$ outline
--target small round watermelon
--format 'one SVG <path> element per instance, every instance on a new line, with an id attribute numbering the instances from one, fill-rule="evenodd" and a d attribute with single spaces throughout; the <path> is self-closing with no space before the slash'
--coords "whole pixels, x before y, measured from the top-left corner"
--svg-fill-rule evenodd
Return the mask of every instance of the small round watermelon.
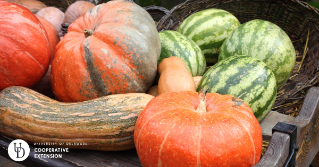
<path id="1" fill-rule="evenodd" d="M 271 69 L 263 62 L 256 58 L 252 58 L 248 56 L 233 56 L 220 61 L 213 66 L 204 74 L 197 87 L 197 91 L 202 90 L 205 86 L 210 88 L 208 92 L 213 93 L 217 93 L 225 95 L 231 95 L 243 100 L 250 106 L 253 111 L 256 118 L 260 121 L 264 119 L 271 109 L 275 101 L 277 93 L 277 89 L 276 80 L 274 75 Z"/>
<path id="2" fill-rule="evenodd" d="M 262 61 L 266 63 L 268 67 L 272 70 L 276 78 L 277 82 L 277 88 L 282 87 L 289 78 L 291 74 L 295 64 L 295 59 L 296 59 L 294 47 L 290 39 L 286 33 L 279 27 L 271 22 L 257 19 L 245 23 L 240 26 L 226 39 L 221 48 L 219 56 L 219 61 L 227 58 L 233 56 L 240 55 L 244 55 L 257 58 Z"/>
<path id="3" fill-rule="evenodd" d="M 177 31 L 183 34 L 194 41 L 201 49 L 205 57 L 208 64 L 213 64 L 217 62 L 218 58 L 218 53 L 221 46 L 226 38 L 235 29 L 241 24 L 236 17 L 230 13 L 224 10 L 220 9 L 216 9 L 212 8 L 213 9 L 208 9 L 197 12 L 191 15 L 184 20 L 178 28 Z"/>
<path id="4" fill-rule="evenodd" d="M 161 52 L 160 57 L 158 61 L 158 65 L 164 58 L 172 57 L 170 56 L 175 56 L 181 58 L 185 63 L 189 72 L 191 73 L 193 77 L 196 76 L 201 76 L 204 74 L 206 67 L 206 61 L 204 55 L 203 55 L 201 50 L 196 43 L 188 38 L 182 34 L 178 32 L 169 30 L 165 30 L 167 31 L 163 31 L 159 32 L 159 34 L 161 42 Z"/>

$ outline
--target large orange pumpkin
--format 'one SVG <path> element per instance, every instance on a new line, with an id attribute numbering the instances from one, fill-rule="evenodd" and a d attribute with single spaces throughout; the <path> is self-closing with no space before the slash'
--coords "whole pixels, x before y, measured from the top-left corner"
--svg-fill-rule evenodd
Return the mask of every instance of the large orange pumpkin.
<path id="1" fill-rule="evenodd" d="M 0 90 L 10 86 L 20 86 L 31 87 L 38 83 L 48 70 L 50 57 L 49 41 L 45 29 L 33 13 L 23 6 L 13 3 L 4 1 L 0 1 L 0 73 Z"/>
<path id="2" fill-rule="evenodd" d="M 125 1 L 109 1 L 111 2 L 99 5 L 91 9 L 84 15 L 79 18 L 69 27 L 68 32 L 61 40 L 57 46 L 55 57 L 52 63 L 51 83 L 55 96 L 61 101 L 67 102 L 84 101 L 102 96 L 113 94 L 128 93 L 145 93 L 151 86 L 154 80 L 157 70 L 157 60 L 160 54 L 160 39 L 153 20 L 149 14 L 141 7 L 135 4 Z"/>
<path id="3" fill-rule="evenodd" d="M 257 163 L 260 158 L 262 146 L 262 134 L 260 125 L 249 106 L 241 100 L 229 95 L 222 95 L 215 93 L 208 93 L 205 100 L 202 96 L 195 92 L 188 91 L 179 93 L 175 92 L 165 93 L 151 100 L 139 116 L 135 125 L 134 140 L 138 155 L 143 167 L 154 166 L 203 166 L 226 167 L 230 166 L 235 167 L 249 167 Z"/>

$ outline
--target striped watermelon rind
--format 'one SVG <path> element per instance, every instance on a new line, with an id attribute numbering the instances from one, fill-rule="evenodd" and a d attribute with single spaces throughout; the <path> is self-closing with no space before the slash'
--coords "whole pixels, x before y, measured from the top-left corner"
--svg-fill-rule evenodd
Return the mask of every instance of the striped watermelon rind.
<path id="1" fill-rule="evenodd" d="M 211 93 L 228 94 L 243 100 L 250 106 L 259 122 L 262 121 L 269 112 L 274 104 L 276 98 L 277 92 L 277 88 L 275 76 L 269 67 L 265 63 L 261 61 L 256 58 L 252 58 L 247 56 L 233 56 L 218 62 L 218 63 L 213 66 L 204 74 L 197 87 L 197 91 L 199 91 L 205 87 L 210 87 L 209 92 Z"/>
<path id="2" fill-rule="evenodd" d="M 188 38 L 179 32 L 168 30 L 164 31 L 158 32 L 161 40 L 161 53 L 158 61 L 158 65 L 164 58 L 172 57 L 170 56 L 175 56 L 180 58 L 184 61 L 188 71 L 193 75 L 191 76 L 201 76 L 204 74 L 206 67 L 206 61 L 204 55 L 203 55 L 201 50 L 196 43 Z"/>
<path id="3" fill-rule="evenodd" d="M 232 33 L 225 41 L 222 46 L 220 50 L 219 57 L 219 61 L 232 56 L 243 55 L 257 58 L 262 61 L 266 63 L 269 68 L 274 72 L 277 82 L 277 86 L 278 88 L 282 87 L 289 78 L 291 74 L 294 67 L 296 58 L 295 54 L 295 50 L 293 45 L 288 35 L 278 26 L 268 21 L 256 19 L 245 23 L 241 25 L 235 30 Z"/>
<path id="4" fill-rule="evenodd" d="M 236 17 L 230 13 L 224 10 L 211 8 L 197 12 L 191 15 L 184 20 L 178 28 L 177 31 L 183 34 L 194 41 L 201 49 L 203 53 L 206 58 L 206 63 L 211 64 L 216 63 L 218 59 L 218 53 L 221 46 L 228 35 L 241 24 Z"/>

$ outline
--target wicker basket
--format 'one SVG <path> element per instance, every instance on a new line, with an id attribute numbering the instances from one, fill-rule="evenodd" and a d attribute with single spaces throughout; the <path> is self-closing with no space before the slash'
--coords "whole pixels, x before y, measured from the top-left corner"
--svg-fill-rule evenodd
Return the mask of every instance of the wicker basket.
<path id="1" fill-rule="evenodd" d="M 170 13 L 168 12 L 170 11 L 165 8 L 160 6 L 150 5 L 152 6 L 143 7 L 152 17 L 154 21 L 158 22 L 162 17 L 168 13 Z M 135 3 L 134 0 L 125 0 L 133 3 Z"/>
<path id="2" fill-rule="evenodd" d="M 192 14 L 205 9 L 214 8 L 224 9 L 236 16 L 241 23 L 243 23 L 255 19 L 261 19 L 269 21 L 278 25 L 287 33 L 293 42 L 297 55 L 295 67 L 291 76 L 285 85 L 278 90 L 276 101 L 273 107 L 273 110 L 283 113 L 292 115 L 296 115 L 299 111 L 308 88 L 318 85 L 319 81 L 319 11 L 315 8 L 302 1 L 294 0 L 187 0 L 187 1 L 176 6 L 166 15 L 159 21 L 157 27 L 158 31 L 169 30 L 176 30 L 183 20 Z"/>
<path id="3" fill-rule="evenodd" d="M 168 13 L 170 13 L 168 12 L 170 11 L 165 8 L 164 7 L 151 5 L 152 6 L 143 7 L 152 17 L 154 21 L 158 22 L 162 17 Z M 125 0 L 133 3 L 135 3 L 134 0 Z"/>

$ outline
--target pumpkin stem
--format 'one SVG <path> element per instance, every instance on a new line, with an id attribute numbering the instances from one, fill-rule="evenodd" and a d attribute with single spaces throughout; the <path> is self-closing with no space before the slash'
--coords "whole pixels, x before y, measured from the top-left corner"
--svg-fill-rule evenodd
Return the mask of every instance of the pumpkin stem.
<path id="1" fill-rule="evenodd" d="M 199 96 L 201 99 L 199 104 L 196 110 L 196 112 L 203 113 L 207 112 L 206 107 L 206 94 L 208 93 L 209 87 L 205 87 L 201 90 L 201 94 L 200 92 Z"/>
<path id="2" fill-rule="evenodd" d="M 86 38 L 92 35 L 93 33 L 93 31 L 91 30 L 85 29 L 84 32 Z"/>

